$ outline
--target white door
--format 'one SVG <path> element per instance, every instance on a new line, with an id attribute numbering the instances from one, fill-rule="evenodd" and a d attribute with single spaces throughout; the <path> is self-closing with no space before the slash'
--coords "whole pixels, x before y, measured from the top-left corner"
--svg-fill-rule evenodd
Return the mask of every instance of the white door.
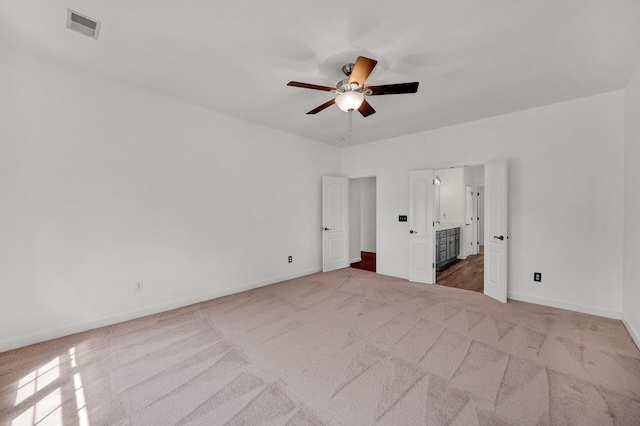
<path id="1" fill-rule="evenodd" d="M 408 219 L 409 229 L 410 256 L 409 281 L 430 284 L 435 284 L 435 244 L 434 225 L 435 193 L 434 182 L 435 174 L 433 170 L 424 170 L 420 171 L 412 171 L 410 175 L 409 215 Z"/>
<path id="2" fill-rule="evenodd" d="M 484 199 L 485 210 L 484 214 L 485 232 L 484 261 L 485 265 L 484 280 L 484 294 L 506 304 L 507 299 L 507 227 L 507 166 L 505 160 L 496 160 L 485 165 L 485 188 Z"/>
<path id="3" fill-rule="evenodd" d="M 349 182 L 347 178 L 324 176 L 322 178 L 322 227 L 323 237 L 322 241 L 323 247 L 323 272 L 344 268 L 349 266 L 348 223 L 348 190 Z"/>
<path id="4" fill-rule="evenodd" d="M 465 201 L 465 212 L 464 235 L 464 249 L 461 254 L 465 257 L 476 254 L 474 249 L 476 245 L 474 242 L 474 226 L 475 222 L 474 203 L 475 200 L 473 188 L 472 186 L 466 186 Z"/>

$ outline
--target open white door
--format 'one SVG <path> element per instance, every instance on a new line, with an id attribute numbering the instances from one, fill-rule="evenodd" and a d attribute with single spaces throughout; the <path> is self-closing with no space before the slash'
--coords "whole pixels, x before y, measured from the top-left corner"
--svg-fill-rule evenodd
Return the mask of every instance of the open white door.
<path id="1" fill-rule="evenodd" d="M 323 272 L 344 268 L 349 266 L 349 252 L 348 237 L 349 233 L 348 224 L 348 179 L 339 177 L 322 176 L 322 198 L 323 260 L 322 262 Z"/>
<path id="2" fill-rule="evenodd" d="M 410 252 L 409 257 L 409 281 L 430 284 L 435 284 L 435 243 L 434 226 L 435 194 L 434 181 L 435 175 L 434 170 L 424 170 L 420 171 L 411 171 L 410 178 L 409 214 L 408 216 Z"/>
<path id="3" fill-rule="evenodd" d="M 475 215 L 474 209 L 475 201 L 474 192 L 472 186 L 466 186 L 465 199 L 465 212 L 464 235 L 464 250 L 461 250 L 463 256 L 465 257 L 477 254 L 474 249 L 477 245 L 473 243 L 474 238 L 473 237 L 474 233 Z"/>
<path id="4" fill-rule="evenodd" d="M 484 219 L 485 223 L 484 270 L 484 294 L 506 304 L 507 299 L 507 227 L 507 166 L 505 160 L 496 160 L 485 165 L 485 186 Z"/>

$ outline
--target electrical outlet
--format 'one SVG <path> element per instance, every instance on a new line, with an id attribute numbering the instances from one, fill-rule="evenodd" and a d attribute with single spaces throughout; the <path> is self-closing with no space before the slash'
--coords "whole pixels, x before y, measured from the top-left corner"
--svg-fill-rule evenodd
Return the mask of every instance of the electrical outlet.
<path id="1" fill-rule="evenodd" d="M 541 282 L 541 273 L 538 272 L 534 272 L 534 282 Z"/>
<path id="2" fill-rule="evenodd" d="M 292 263 L 293 259 L 292 260 L 292 256 L 288 256 L 288 263 Z"/>
<path id="3" fill-rule="evenodd" d="M 139 281 L 135 283 L 134 292 L 142 292 L 143 290 L 143 281 Z"/>
<path id="4" fill-rule="evenodd" d="M 405 215 L 399 215 L 399 222 L 407 222 L 407 216 Z"/>

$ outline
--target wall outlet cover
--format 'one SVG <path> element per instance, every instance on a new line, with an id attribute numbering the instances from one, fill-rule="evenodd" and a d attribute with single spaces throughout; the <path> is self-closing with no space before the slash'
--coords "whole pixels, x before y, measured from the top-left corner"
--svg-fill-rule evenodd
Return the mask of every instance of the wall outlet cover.
<path id="1" fill-rule="evenodd" d="M 541 273 L 538 272 L 534 272 L 534 282 L 541 282 Z"/>

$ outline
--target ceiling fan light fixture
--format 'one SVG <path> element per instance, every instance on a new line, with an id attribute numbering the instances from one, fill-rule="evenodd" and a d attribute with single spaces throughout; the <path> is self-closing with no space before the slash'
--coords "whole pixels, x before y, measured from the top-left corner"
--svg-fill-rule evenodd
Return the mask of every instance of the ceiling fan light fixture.
<path id="1" fill-rule="evenodd" d="M 335 102 L 336 104 L 342 111 L 347 112 L 358 109 L 362 104 L 364 100 L 364 96 L 361 92 L 350 91 L 348 92 L 341 93 L 336 97 Z"/>

